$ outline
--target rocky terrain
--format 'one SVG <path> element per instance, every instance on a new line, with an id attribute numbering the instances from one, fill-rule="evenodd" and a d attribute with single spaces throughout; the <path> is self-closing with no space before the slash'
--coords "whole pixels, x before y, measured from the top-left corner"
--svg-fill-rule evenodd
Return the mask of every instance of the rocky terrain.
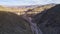
<path id="1" fill-rule="evenodd" d="M 21 8 L 19 8 L 20 11 L 16 11 L 19 10 L 15 8 L 11 9 L 10 7 L 8 8 L 0 6 L 0 34 L 60 34 L 60 14 L 59 16 L 60 12 L 60 4 L 48 4 L 46 5 L 39 6 L 32 8 L 34 9 L 30 9 L 28 6 L 29 10 L 28 8 L 26 11 L 22 9 L 23 11 L 22 10 L 21 12 Z M 20 13 L 22 12 L 22 14 Z M 24 7 L 24 9 L 25 9 L 25 8 Z"/>
<path id="2" fill-rule="evenodd" d="M 37 15 L 34 16 L 34 19 L 37 24 L 38 27 L 39 25 L 39 27 L 43 33 L 44 34 L 60 34 L 60 4 L 57 5 L 47 10 L 43 11 L 42 12 L 37 14 Z"/>
<path id="3" fill-rule="evenodd" d="M 22 18 L 22 16 L 20 16 L 14 13 L 4 11 L 0 11 L 0 34 L 32 34 L 32 32 L 28 21 Z"/>

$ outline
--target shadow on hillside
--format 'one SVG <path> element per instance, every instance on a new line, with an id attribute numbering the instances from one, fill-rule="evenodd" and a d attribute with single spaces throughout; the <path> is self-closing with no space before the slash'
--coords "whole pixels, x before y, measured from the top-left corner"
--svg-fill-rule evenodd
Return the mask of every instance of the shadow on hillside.
<path id="1" fill-rule="evenodd" d="M 28 22 L 23 19 L 22 17 L 10 12 L 2 11 L 0 11 L 0 34 L 32 34 L 30 30 Z"/>
<path id="2" fill-rule="evenodd" d="M 40 13 L 34 16 L 34 19 L 37 24 L 43 33 L 44 34 L 60 34 L 60 5 L 57 5 L 55 6 L 50 9 L 43 11 Z"/>

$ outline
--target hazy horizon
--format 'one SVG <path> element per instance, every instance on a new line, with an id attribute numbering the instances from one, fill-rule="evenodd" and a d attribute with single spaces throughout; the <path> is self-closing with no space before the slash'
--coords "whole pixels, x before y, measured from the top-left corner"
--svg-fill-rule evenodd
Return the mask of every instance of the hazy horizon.
<path id="1" fill-rule="evenodd" d="M 58 4 L 60 4 L 60 0 L 0 0 L 0 5 L 5 5 L 12 6 L 16 6 L 27 5 L 41 5 L 53 3 Z"/>

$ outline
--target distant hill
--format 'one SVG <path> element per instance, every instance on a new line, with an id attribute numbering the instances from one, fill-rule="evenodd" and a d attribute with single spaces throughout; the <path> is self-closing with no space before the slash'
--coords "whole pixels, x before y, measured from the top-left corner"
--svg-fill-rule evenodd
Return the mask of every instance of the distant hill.
<path id="1" fill-rule="evenodd" d="M 8 11 L 20 14 L 20 15 L 26 13 L 24 12 L 30 10 L 32 11 L 27 13 L 29 14 L 33 14 L 38 13 L 45 10 L 46 9 L 48 9 L 56 5 L 54 4 L 48 4 L 46 5 L 36 5 L 24 6 L 4 6 L 0 5 L 0 11 Z"/>
<path id="2" fill-rule="evenodd" d="M 57 4 L 48 4 L 46 5 L 38 6 L 32 9 L 27 10 L 29 11 L 29 10 L 31 11 L 27 13 L 30 15 L 34 15 L 39 13 L 45 10 L 47 10 L 55 6 Z"/>

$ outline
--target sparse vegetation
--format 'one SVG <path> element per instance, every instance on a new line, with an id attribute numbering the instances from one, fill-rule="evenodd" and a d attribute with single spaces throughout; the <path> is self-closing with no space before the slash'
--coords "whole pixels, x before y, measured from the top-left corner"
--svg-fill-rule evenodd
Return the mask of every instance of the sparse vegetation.
<path id="1" fill-rule="evenodd" d="M 20 13 L 20 15 L 25 13 L 25 11 L 29 11 L 27 10 L 31 9 L 31 12 L 28 12 L 28 14 L 32 14 L 41 13 L 39 12 L 46 10 L 44 9 L 48 9 L 54 6 L 55 5 L 49 4 L 45 5 L 39 6 L 38 5 L 34 6 L 36 5 L 30 6 L 32 8 L 26 8 L 29 6 L 24 7 L 20 8 L 22 7 L 18 8 L 20 7 L 10 7 L 0 6 L 0 11 L 8 11 L 16 13 Z M 33 7 L 34 7 L 34 8 L 33 9 Z"/>

